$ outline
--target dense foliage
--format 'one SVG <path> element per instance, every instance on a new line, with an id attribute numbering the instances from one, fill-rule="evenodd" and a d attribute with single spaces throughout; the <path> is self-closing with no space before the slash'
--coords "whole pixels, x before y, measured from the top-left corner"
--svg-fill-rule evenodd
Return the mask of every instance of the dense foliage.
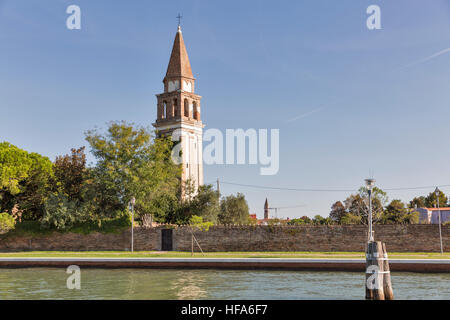
<path id="1" fill-rule="evenodd" d="M 53 164 L 48 158 L 35 153 L 29 153 L 5 142 L 0 144 L 0 211 L 12 212 L 15 207 L 20 209 L 23 218 L 30 220 L 37 220 L 42 217 L 45 202 L 52 190 L 55 190 L 56 186 L 53 170 Z"/>
<path id="2" fill-rule="evenodd" d="M 43 231 L 48 230 L 68 231 L 82 228 L 86 229 L 99 230 L 104 226 L 131 226 L 129 207 L 130 198 L 135 197 L 135 220 L 139 221 L 142 217 L 151 215 L 156 223 L 189 224 L 204 228 L 217 223 L 231 224 L 248 222 L 248 205 L 243 195 L 231 196 L 222 199 L 211 185 L 201 186 L 198 191 L 194 191 L 189 181 L 183 186 L 184 198 L 181 193 L 181 166 L 174 164 L 171 158 L 173 143 L 170 138 L 154 138 L 147 129 L 123 122 L 112 122 L 105 131 L 91 130 L 86 133 L 86 139 L 96 160 L 95 165 L 87 166 L 85 147 L 71 149 L 69 154 L 58 156 L 53 164 L 48 158 L 22 150 L 6 142 L 0 144 L 0 212 L 9 212 L 2 215 L 2 233 L 14 226 L 9 222 L 17 220 L 25 226 L 19 230 L 30 228 L 36 231 L 36 222 Z"/>
<path id="3" fill-rule="evenodd" d="M 415 224 L 419 223 L 419 214 L 415 209 L 419 207 L 435 207 L 437 204 L 435 192 L 431 192 L 426 196 L 416 197 L 407 205 L 400 200 L 396 199 L 389 202 L 387 195 L 384 191 L 378 188 L 374 188 L 372 200 L 373 212 L 373 221 L 383 224 Z M 362 187 L 357 194 L 353 194 L 346 198 L 343 203 L 338 201 L 332 205 L 329 217 L 332 219 L 333 223 L 340 224 L 367 224 L 368 220 L 368 194 L 366 189 Z M 448 197 L 440 190 L 439 199 L 439 203 L 441 207 L 448 205 Z"/>
<path id="4" fill-rule="evenodd" d="M 0 234 L 2 234 L 6 233 L 11 230 L 14 229 L 15 225 L 15 221 L 13 217 L 7 213 L 0 213 Z"/>
<path id="5" fill-rule="evenodd" d="M 35 231 L 37 225 L 43 230 L 103 230 L 131 226 L 129 206 L 130 198 L 135 197 L 134 217 L 136 221 L 151 216 L 153 222 L 168 224 L 186 224 L 203 229 L 215 224 L 256 224 L 256 220 L 250 219 L 248 204 L 243 194 L 230 195 L 223 197 L 209 184 L 194 190 L 190 181 L 181 183 L 181 166 L 173 163 L 171 156 L 174 145 L 170 138 L 154 138 L 147 129 L 123 122 L 112 122 L 105 131 L 91 130 L 86 133 L 86 139 L 96 160 L 95 164 L 88 166 L 84 147 L 74 149 L 68 154 L 56 157 L 54 164 L 46 157 L 23 150 L 7 142 L 0 143 L 0 213 L 0 234 L 15 228 L 16 223 L 19 230 L 31 228 Z M 328 218 L 317 215 L 312 219 L 306 216 L 288 221 L 273 219 L 268 224 L 286 224 L 291 225 L 368 224 L 368 190 L 363 187 L 356 193 L 333 204 Z M 414 209 L 418 207 L 435 207 L 438 202 L 434 192 L 414 198 L 407 205 L 399 200 L 388 201 L 387 193 L 374 187 L 372 201 L 374 221 L 385 224 L 410 224 L 419 222 L 419 215 Z M 443 207 L 448 205 L 449 198 L 441 191 L 438 204 Z"/>
<path id="6" fill-rule="evenodd" d="M 240 193 L 236 195 L 230 195 L 226 197 L 221 201 L 220 206 L 220 211 L 218 215 L 218 221 L 222 224 L 244 224 L 248 223 L 249 217 L 249 210 L 247 202 L 244 195 Z"/>
<path id="7" fill-rule="evenodd" d="M 136 211 L 138 215 L 145 213 L 152 213 L 160 220 L 164 220 L 165 215 L 176 204 L 180 186 L 181 167 L 171 161 L 172 142 L 169 138 L 151 139 L 151 134 L 144 128 L 132 126 L 123 122 L 111 123 L 105 135 L 95 131 L 87 131 L 86 138 L 91 147 L 91 151 L 97 159 L 97 164 L 91 171 L 91 175 L 89 195 L 95 205 L 94 209 L 97 215 L 108 215 L 113 212 L 125 210 L 132 196 L 136 198 Z"/>

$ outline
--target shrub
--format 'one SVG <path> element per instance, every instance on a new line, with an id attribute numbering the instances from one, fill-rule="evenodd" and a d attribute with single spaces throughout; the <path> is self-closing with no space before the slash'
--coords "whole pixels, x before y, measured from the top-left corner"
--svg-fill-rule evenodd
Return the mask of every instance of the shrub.
<path id="1" fill-rule="evenodd" d="M 307 223 L 302 219 L 300 218 L 296 218 L 298 219 L 293 219 L 288 221 L 287 224 L 290 225 L 303 225 Z"/>
<path id="2" fill-rule="evenodd" d="M 67 197 L 63 194 L 59 193 L 51 196 L 45 203 L 45 209 L 44 216 L 41 221 L 42 226 L 46 228 L 54 228 L 62 231 L 67 230 L 73 226 L 74 224 L 86 221 L 86 215 L 83 211 L 83 208 L 80 208 L 75 202 L 69 201 Z"/>
<path id="3" fill-rule="evenodd" d="M 4 234 L 6 233 L 15 227 L 15 221 L 13 217 L 7 213 L 0 213 L 0 234 Z"/>
<path id="4" fill-rule="evenodd" d="M 208 231 L 211 226 L 213 226 L 213 223 L 208 221 L 204 222 L 204 218 L 196 215 L 193 215 L 190 220 L 190 224 L 193 228 L 204 231 Z"/>
<path id="5" fill-rule="evenodd" d="M 341 222 L 341 224 L 345 224 L 343 225 L 350 224 L 362 224 L 362 217 L 360 216 L 354 215 L 350 213 L 347 213 L 346 215 L 342 217 Z"/>
<path id="6" fill-rule="evenodd" d="M 273 218 L 268 221 L 268 225 L 274 226 L 277 225 L 286 225 L 286 222 L 282 220 L 277 218 Z"/>
<path id="7" fill-rule="evenodd" d="M 127 210 L 119 211 L 116 213 L 116 217 L 115 219 L 105 220 L 108 221 L 118 227 L 131 227 L 132 225 L 132 214 L 129 210 L 125 209 Z M 136 219 L 136 214 L 135 216 L 135 221 Z"/>
<path id="8" fill-rule="evenodd" d="M 119 233 L 125 228 L 131 227 L 131 220 L 132 222 L 131 213 L 127 210 L 124 211 L 116 212 L 116 218 L 107 218 L 95 220 L 89 219 L 79 223 L 75 223 L 70 229 L 65 231 L 83 234 L 88 234 L 93 232 L 112 233 Z"/>

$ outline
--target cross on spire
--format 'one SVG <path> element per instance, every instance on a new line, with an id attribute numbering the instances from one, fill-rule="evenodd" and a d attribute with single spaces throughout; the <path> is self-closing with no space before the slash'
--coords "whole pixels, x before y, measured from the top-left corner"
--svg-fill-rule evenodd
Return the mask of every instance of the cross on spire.
<path id="1" fill-rule="evenodd" d="M 178 19 L 178 24 L 179 28 L 181 24 L 181 19 L 184 17 L 180 15 L 180 12 L 176 18 Z"/>

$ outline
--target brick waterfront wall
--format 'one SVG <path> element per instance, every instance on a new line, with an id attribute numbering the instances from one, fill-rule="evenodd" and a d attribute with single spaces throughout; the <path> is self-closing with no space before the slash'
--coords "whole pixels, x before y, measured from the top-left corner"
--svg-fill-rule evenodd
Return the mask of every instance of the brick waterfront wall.
<path id="1" fill-rule="evenodd" d="M 221 226 L 211 227 L 207 232 L 195 231 L 195 235 L 204 251 L 208 252 L 231 251 L 363 251 L 365 247 L 367 227 L 348 224 L 347 226 L 285 226 L 281 227 L 273 226 Z M 115 250 L 119 251 L 130 250 L 130 230 L 116 234 L 108 234 L 94 233 L 87 235 L 68 233 L 37 237 L 9 237 L 1 236 L 0 241 L 0 252 L 25 251 L 102 251 Z M 438 225 L 374 225 L 375 238 L 386 243 L 388 251 L 395 252 L 440 252 Z M 135 228 L 134 248 L 138 251 L 146 251 L 161 250 L 161 227 L 148 229 L 142 228 Z M 188 227 L 174 227 L 173 232 L 173 245 L 175 251 L 191 251 L 191 235 Z M 450 252 L 450 226 L 442 226 L 444 250 Z"/>

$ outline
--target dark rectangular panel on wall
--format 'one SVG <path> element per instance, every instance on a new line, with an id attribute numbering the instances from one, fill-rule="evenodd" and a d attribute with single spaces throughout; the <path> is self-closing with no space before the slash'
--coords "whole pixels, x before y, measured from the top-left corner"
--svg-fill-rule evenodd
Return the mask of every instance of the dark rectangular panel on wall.
<path id="1" fill-rule="evenodd" d="M 173 249 L 173 229 L 162 229 L 161 232 L 161 236 L 162 240 L 161 245 L 161 250 L 164 251 L 172 251 Z"/>

